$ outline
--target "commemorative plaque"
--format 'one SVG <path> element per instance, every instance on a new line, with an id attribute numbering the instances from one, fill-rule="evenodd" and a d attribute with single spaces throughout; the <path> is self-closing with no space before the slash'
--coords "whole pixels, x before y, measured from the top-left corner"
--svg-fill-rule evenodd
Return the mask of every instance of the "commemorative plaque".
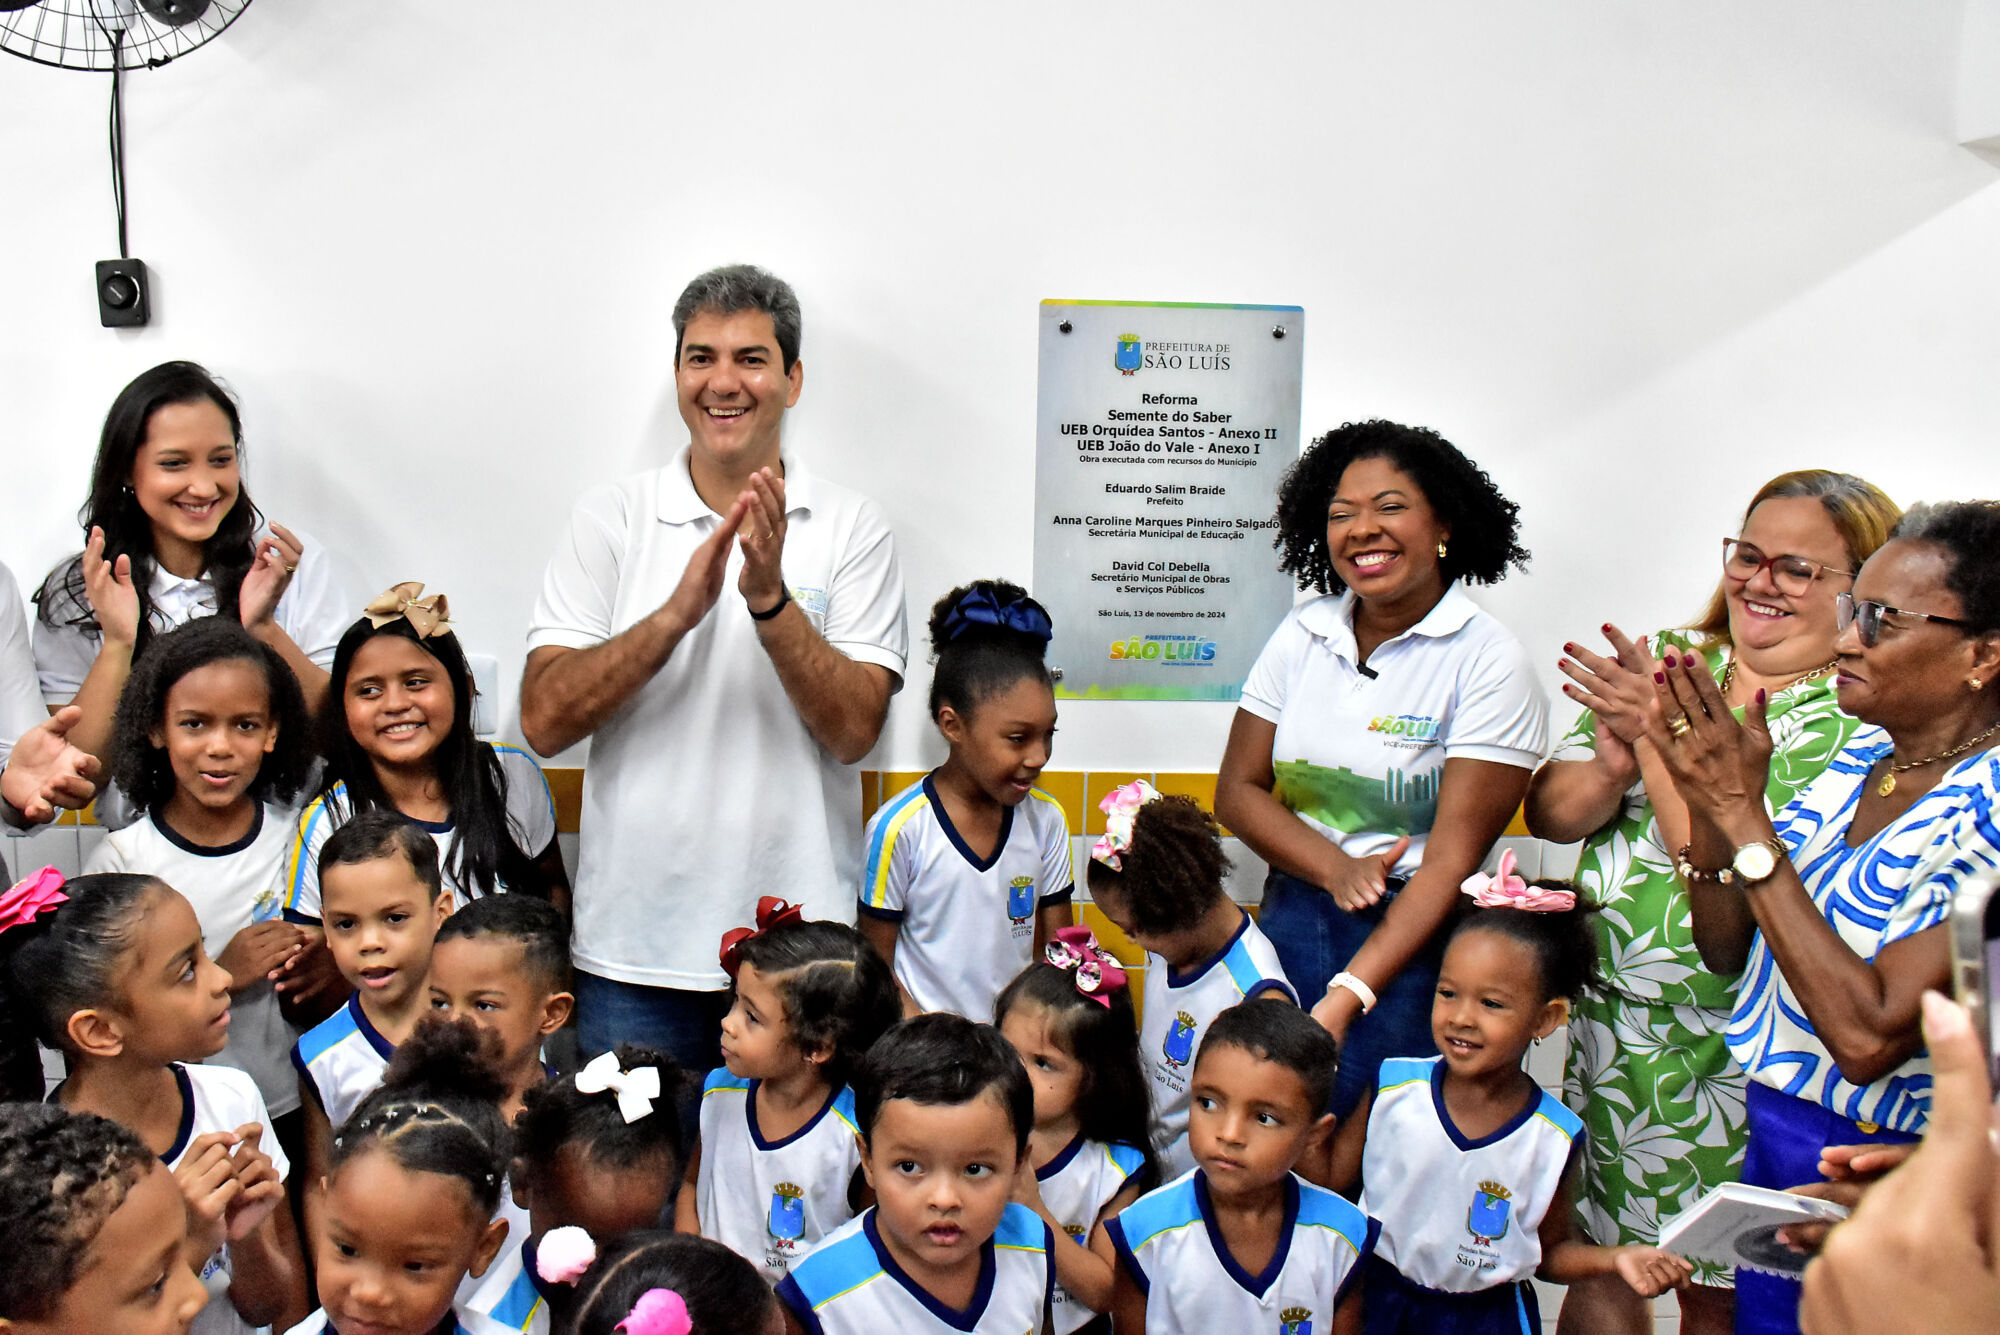
<path id="1" fill-rule="evenodd" d="M 1040 307 L 1034 594 L 1048 609 L 1056 631 L 1048 661 L 1064 670 L 1056 692 L 1067 699 L 1234 701 L 1259 651 L 1291 606 L 1293 585 L 1276 567 L 1274 509 L 1279 481 L 1299 453 L 1303 318 L 1302 307 L 1048 300 Z"/>

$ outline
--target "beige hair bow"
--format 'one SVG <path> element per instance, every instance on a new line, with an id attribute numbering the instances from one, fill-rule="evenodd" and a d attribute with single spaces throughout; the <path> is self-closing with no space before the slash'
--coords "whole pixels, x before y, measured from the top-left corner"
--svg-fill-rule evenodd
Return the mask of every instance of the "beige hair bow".
<path id="1" fill-rule="evenodd" d="M 452 630 L 447 597 L 442 593 L 420 598 L 425 585 L 420 582 L 406 581 L 389 589 L 366 605 L 363 612 L 374 628 L 378 629 L 399 617 L 406 618 L 421 640 Z"/>

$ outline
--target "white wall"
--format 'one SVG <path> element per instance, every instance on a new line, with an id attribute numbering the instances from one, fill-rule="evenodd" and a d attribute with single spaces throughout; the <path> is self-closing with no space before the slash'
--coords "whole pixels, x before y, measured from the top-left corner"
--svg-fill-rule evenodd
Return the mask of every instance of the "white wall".
<path id="1" fill-rule="evenodd" d="M 565 5 L 429 0 L 259 0 L 219 43 L 128 83 L 131 238 L 156 275 L 157 323 L 142 332 L 97 327 L 90 264 L 114 253 L 104 142 L 106 79 L 0 60 L 6 190 L 0 225 L 0 448 L 12 503 L 0 550 L 27 587 L 78 539 L 73 522 L 104 407 L 131 374 L 171 355 L 206 361 L 242 392 L 256 495 L 270 514 L 346 551 L 364 596 L 405 577 L 448 591 L 469 648 L 501 654 L 510 691 L 533 591 L 570 501 L 585 486 L 660 460 L 682 439 L 671 390 L 669 304 L 686 277 L 712 264 L 748 258 L 791 278 L 805 301 L 807 383 L 790 435 L 822 471 L 875 495 L 900 534 L 914 617 L 962 577 L 1030 571 L 1036 301 L 1049 296 L 1302 303 L 1309 311 L 1305 427 L 1378 414 L 1438 426 L 1521 500 L 1535 568 L 1487 597 L 1552 671 L 1559 644 L 1610 618 L 1644 628 L 1684 618 L 1710 587 L 1715 545 L 1751 488 L 1775 471 L 1814 463 L 1865 472 L 1901 499 L 2000 493 L 1992 444 L 2000 432 L 2000 198 L 1994 165 L 1957 145 L 1962 0 L 1698 0 L 1677 4 L 1044 3 L 691 6 L 632 0 Z M 1069 704 L 1057 766 L 1207 768 L 1219 757 L 1228 706 Z M 935 754 L 916 689 L 902 695 L 877 761 L 902 767 Z"/>

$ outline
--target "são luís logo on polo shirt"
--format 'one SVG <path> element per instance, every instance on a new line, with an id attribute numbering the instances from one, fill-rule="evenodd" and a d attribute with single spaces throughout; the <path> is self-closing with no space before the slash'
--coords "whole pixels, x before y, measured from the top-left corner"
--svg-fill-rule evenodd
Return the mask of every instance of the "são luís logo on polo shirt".
<path id="1" fill-rule="evenodd" d="M 767 1227 L 779 1250 L 786 1251 L 802 1236 L 805 1224 L 804 1211 L 804 1191 L 800 1186 L 787 1182 L 780 1182 L 774 1188 L 771 1199 Z"/>
<path id="2" fill-rule="evenodd" d="M 1018 927 L 1028 922 L 1033 917 L 1036 905 L 1034 890 L 1034 881 L 1031 876 L 1023 875 L 1011 879 L 1008 900 L 1008 917 Z"/>
<path id="3" fill-rule="evenodd" d="M 1313 1335 L 1312 1309 L 1294 1306 L 1282 1310 L 1279 1319 L 1278 1335 Z"/>
<path id="4" fill-rule="evenodd" d="M 1176 1013 L 1176 1021 L 1163 1041 L 1163 1054 L 1169 1063 L 1177 1067 L 1187 1066 L 1193 1054 L 1194 1038 L 1197 1022 L 1191 1014 L 1184 1010 Z"/>
<path id="5" fill-rule="evenodd" d="M 1468 1227 L 1477 1245 L 1486 1246 L 1504 1237 L 1510 1225 L 1511 1201 L 1512 1192 L 1504 1185 L 1490 1181 L 1481 1181 L 1474 1192 L 1468 1214 Z"/>

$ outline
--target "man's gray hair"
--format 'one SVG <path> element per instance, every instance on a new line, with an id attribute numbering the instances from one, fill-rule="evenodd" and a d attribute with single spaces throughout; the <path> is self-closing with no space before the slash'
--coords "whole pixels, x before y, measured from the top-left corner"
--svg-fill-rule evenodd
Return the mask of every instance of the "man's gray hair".
<path id="1" fill-rule="evenodd" d="M 673 308 L 672 319 L 676 335 L 675 364 L 679 361 L 683 335 L 688 321 L 702 311 L 726 314 L 755 310 L 768 314 L 774 325 L 784 370 L 788 375 L 799 356 L 802 320 L 799 302 L 789 283 L 754 265 L 740 264 L 720 267 L 699 275 L 686 286 Z"/>

